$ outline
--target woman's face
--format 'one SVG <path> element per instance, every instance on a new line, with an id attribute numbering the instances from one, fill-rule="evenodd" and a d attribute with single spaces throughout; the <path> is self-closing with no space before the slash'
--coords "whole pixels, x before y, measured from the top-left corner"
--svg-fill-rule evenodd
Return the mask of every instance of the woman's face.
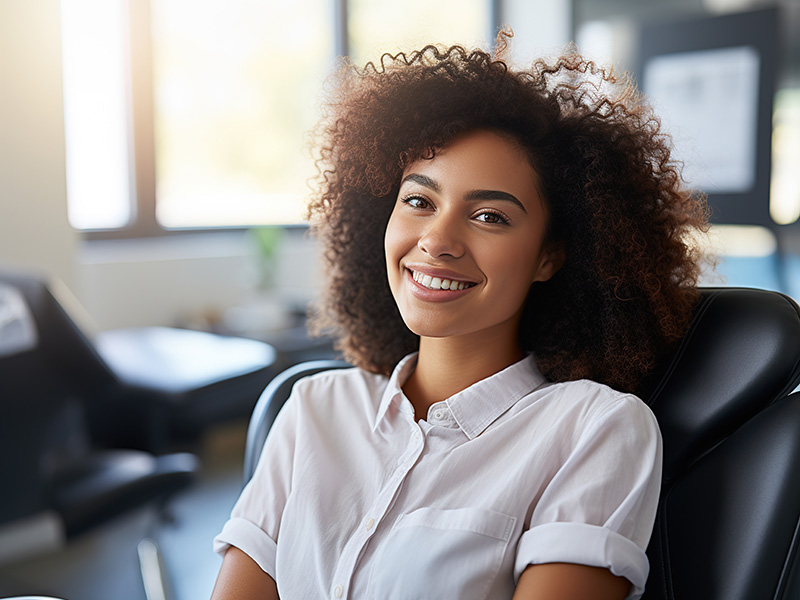
<path id="1" fill-rule="evenodd" d="M 549 279 L 564 261 L 561 253 L 543 247 L 547 222 L 546 208 L 537 188 L 537 176 L 520 146 L 510 139 L 487 130 L 478 130 L 458 137 L 437 152 L 433 159 L 420 159 L 409 165 L 403 173 L 397 201 L 386 229 L 385 248 L 389 285 L 405 323 L 415 333 L 424 337 L 445 337 L 478 334 L 477 341 L 483 336 L 508 336 L 509 342 L 516 343 L 518 322 L 531 283 Z"/>

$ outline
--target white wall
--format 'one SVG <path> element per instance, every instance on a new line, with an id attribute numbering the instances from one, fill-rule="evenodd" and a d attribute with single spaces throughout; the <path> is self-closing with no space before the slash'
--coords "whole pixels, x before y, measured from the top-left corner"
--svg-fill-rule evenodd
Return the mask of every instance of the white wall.
<path id="1" fill-rule="evenodd" d="M 30 268 L 59 277 L 72 287 L 76 285 L 76 252 L 78 237 L 67 223 L 63 112 L 61 81 L 59 0 L 1 0 L 0 5 L 0 265 Z"/>
<path id="2" fill-rule="evenodd" d="M 525 66 L 537 58 L 557 53 L 570 41 L 572 16 L 571 11 L 571 3 L 566 0 L 506 0 L 503 4 L 502 21 L 504 25 L 510 25 L 514 33 L 511 49 L 514 63 Z"/>
<path id="3" fill-rule="evenodd" d="M 201 325 L 205 322 L 223 318 L 228 309 L 235 306 L 246 306 L 257 312 L 256 304 L 263 307 L 279 302 L 288 306 L 304 306 L 311 300 L 317 286 L 316 271 L 317 264 L 316 245 L 304 238 L 301 229 L 285 233 L 276 258 L 277 265 L 274 291 L 264 291 L 259 286 L 259 270 L 263 268 L 258 262 L 253 244 L 244 233 L 221 233 L 217 235 L 178 236 L 160 240 L 98 241 L 85 245 L 79 253 L 80 259 L 81 301 L 100 329 L 145 325 Z"/>

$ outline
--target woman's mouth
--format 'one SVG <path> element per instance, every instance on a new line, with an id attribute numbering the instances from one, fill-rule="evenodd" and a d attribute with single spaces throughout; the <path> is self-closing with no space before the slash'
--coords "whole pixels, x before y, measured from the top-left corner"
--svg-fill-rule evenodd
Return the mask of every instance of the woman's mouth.
<path id="1" fill-rule="evenodd" d="M 450 291 L 464 290 L 477 284 L 474 283 L 444 278 L 436 277 L 408 269 L 411 273 L 413 280 L 422 286 L 429 289 L 436 290 L 452 290 Z"/>

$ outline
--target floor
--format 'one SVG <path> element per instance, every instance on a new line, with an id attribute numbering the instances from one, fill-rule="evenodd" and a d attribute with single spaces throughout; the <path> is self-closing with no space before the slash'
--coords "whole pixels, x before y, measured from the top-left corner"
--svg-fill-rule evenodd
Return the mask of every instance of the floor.
<path id="1" fill-rule="evenodd" d="M 211 549 L 211 541 L 225 521 L 242 485 L 242 469 L 246 423 L 235 423 L 208 434 L 194 450 L 200 455 L 203 466 L 199 482 L 172 502 L 175 524 L 159 525 L 155 537 L 161 547 L 174 594 L 174 600 L 199 600 L 210 597 L 221 560 Z M 28 594 L 48 595 L 70 600 L 147 600 L 139 571 L 137 544 L 150 531 L 154 521 L 154 511 L 144 510 L 113 522 L 76 540 L 61 552 L 0 566 L 0 597 Z"/>

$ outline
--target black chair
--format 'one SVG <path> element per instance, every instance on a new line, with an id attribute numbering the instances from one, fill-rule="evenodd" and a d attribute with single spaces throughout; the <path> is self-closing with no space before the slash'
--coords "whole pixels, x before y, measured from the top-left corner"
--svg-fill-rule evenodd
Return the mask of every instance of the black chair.
<path id="1" fill-rule="evenodd" d="M 155 507 L 157 517 L 168 517 L 165 507 L 169 498 L 195 481 L 199 468 L 197 457 L 187 452 L 163 453 L 181 440 L 227 418 L 247 416 L 270 375 L 276 352 L 263 342 L 167 328 L 145 328 L 105 332 L 97 345 L 74 318 L 76 307 L 67 289 L 58 289 L 59 284 L 30 273 L 1 270 L 0 275 L 0 399 L 3 415 L 0 419 L 0 480 L 4 487 L 0 499 L 0 565 L 61 548 L 74 537 L 144 505 Z M 142 540 L 138 549 L 146 589 L 170 589 L 157 545 L 151 540 Z"/>
<path id="2" fill-rule="evenodd" d="M 657 416 L 664 440 L 664 472 L 658 515 L 648 552 L 651 568 L 644 599 L 709 600 L 784 600 L 800 598 L 798 547 L 800 540 L 800 394 L 792 393 L 800 381 L 800 312 L 794 300 L 780 293 L 743 289 L 705 289 L 690 331 L 674 354 L 662 366 L 641 393 Z"/>
<path id="3" fill-rule="evenodd" d="M 94 442 L 105 446 L 143 449 L 153 453 L 164 453 L 179 443 L 195 440 L 210 427 L 231 420 L 248 418 L 265 384 L 273 377 L 276 352 L 272 346 L 260 341 L 168 327 L 140 327 L 94 332 L 80 317 L 83 310 L 63 284 L 26 272 L 0 270 L 0 284 L 20 291 L 37 322 L 41 349 L 52 365 L 69 375 L 69 380 L 81 382 L 86 425 Z"/>
<path id="4" fill-rule="evenodd" d="M 271 345 L 256 340 L 169 327 L 136 327 L 103 331 L 95 335 L 94 342 L 98 354 L 117 379 L 116 397 L 95 408 L 96 420 L 101 420 L 104 426 L 97 436 L 104 435 L 109 443 L 130 445 L 157 452 L 166 450 L 173 444 L 194 441 L 210 428 L 226 422 L 248 417 L 265 385 L 274 375 L 273 367 L 276 362 L 276 351 Z"/>
<path id="5" fill-rule="evenodd" d="M 648 550 L 651 569 L 644 600 L 786 600 L 800 598 L 800 476 L 800 394 L 791 393 L 800 381 L 800 311 L 794 301 L 781 293 L 750 289 L 704 288 L 690 330 L 676 350 L 657 367 L 639 391 L 658 417 L 664 440 L 664 481 L 653 535 Z M 251 419 L 246 445 L 245 481 L 250 480 L 269 428 L 297 379 L 326 369 L 347 366 L 337 361 L 319 361 L 296 366 L 275 378 L 261 396 Z"/>
<path id="6" fill-rule="evenodd" d="M 0 499 L 0 563 L 12 562 L 61 548 L 70 540 L 127 512 L 146 506 L 162 508 L 173 495 L 189 486 L 196 478 L 199 463 L 193 454 L 182 452 L 158 456 L 141 450 L 103 447 L 93 439 L 88 417 L 93 405 L 102 401 L 119 384 L 114 375 L 99 358 L 91 345 L 41 280 L 24 275 L 14 276 L 4 273 L 0 279 L 0 401 L 3 407 L 0 422 L 0 479 L 3 489 Z"/>

